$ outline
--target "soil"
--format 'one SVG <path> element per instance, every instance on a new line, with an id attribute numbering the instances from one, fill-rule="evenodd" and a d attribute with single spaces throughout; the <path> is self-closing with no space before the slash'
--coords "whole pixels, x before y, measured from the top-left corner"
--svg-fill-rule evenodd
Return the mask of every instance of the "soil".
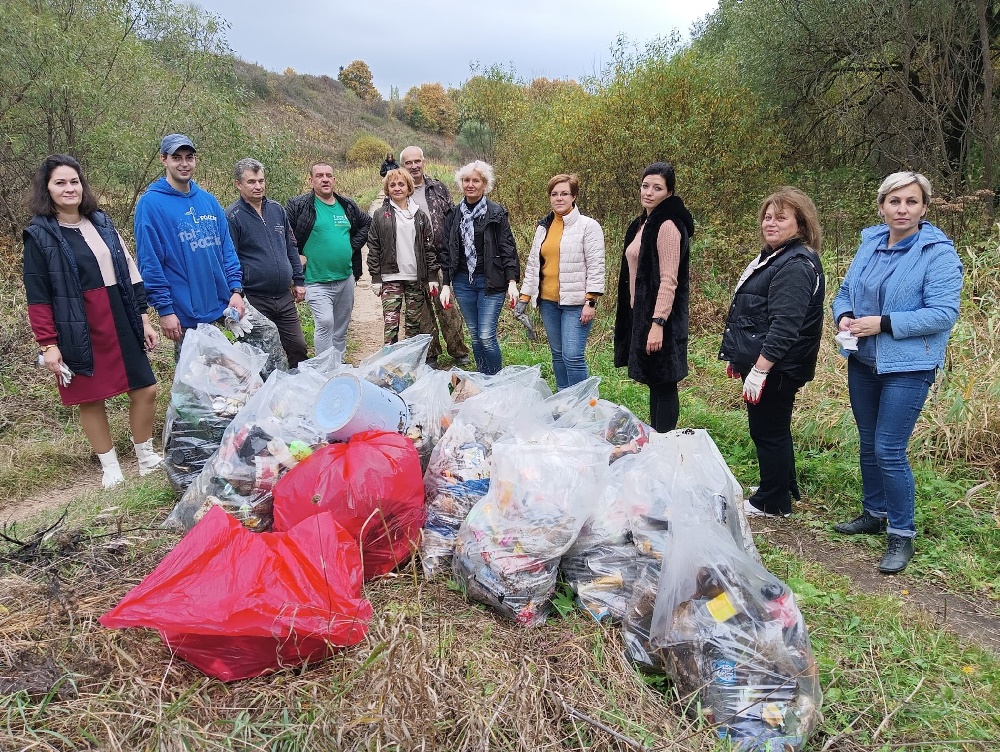
<path id="1" fill-rule="evenodd" d="M 976 599 L 948 591 L 934 584 L 908 577 L 905 571 L 898 575 L 886 576 L 877 571 L 879 555 L 864 552 L 849 544 L 837 544 L 820 538 L 813 531 L 797 526 L 794 520 L 750 518 L 755 535 L 764 536 L 771 542 L 805 560 L 816 562 L 832 572 L 847 577 L 851 582 L 853 591 L 873 595 L 893 595 L 902 599 L 912 612 L 938 627 L 953 632 L 968 642 L 1000 654 L 1000 605 L 982 598 Z"/>

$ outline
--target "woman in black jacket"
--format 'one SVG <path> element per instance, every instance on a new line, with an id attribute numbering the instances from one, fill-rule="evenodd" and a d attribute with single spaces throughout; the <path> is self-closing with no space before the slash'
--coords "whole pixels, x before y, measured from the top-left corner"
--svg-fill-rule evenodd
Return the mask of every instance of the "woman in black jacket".
<path id="1" fill-rule="evenodd" d="M 760 254 L 751 261 L 737 283 L 718 358 L 727 362 L 727 376 L 743 379 L 743 397 L 747 405 L 750 434 L 757 451 L 761 485 L 745 503 L 746 514 L 790 516 L 793 498 L 799 499 L 791 430 L 791 417 L 797 391 L 814 377 L 823 323 L 824 277 L 819 255 L 821 236 L 816 207 L 810 198 L 798 189 L 785 186 L 763 200 L 759 212 L 760 231 L 764 245 Z"/>
<path id="2" fill-rule="evenodd" d="M 484 197 L 493 189 L 494 175 L 491 165 L 477 160 L 462 167 L 456 173 L 456 180 L 464 195 L 463 201 L 449 212 L 444 248 L 440 258 L 443 276 L 441 304 L 449 307 L 453 284 L 454 294 L 469 331 L 478 370 L 487 374 L 494 374 L 502 368 L 502 355 L 497 336 L 497 325 L 505 294 L 512 307 L 517 301 L 520 264 L 506 209 Z"/>
<path id="3" fill-rule="evenodd" d="M 104 488 L 125 481 L 112 442 L 104 400 L 126 392 L 130 396 L 129 422 L 141 476 L 153 471 L 163 460 L 151 447 L 156 390 L 155 379 L 146 352 L 156 346 L 159 337 L 148 320 L 145 292 L 139 272 L 110 219 L 99 209 L 76 159 L 64 154 L 47 157 L 36 173 L 28 206 L 35 215 L 23 233 L 24 253 L 23 269 L 30 324 L 39 346 L 40 363 L 56 376 L 61 398 L 64 405 L 79 405 L 81 426 L 102 463 Z"/>
<path id="4" fill-rule="evenodd" d="M 658 433 L 675 429 L 679 416 L 678 382 L 687 375 L 688 310 L 689 292 L 688 272 L 690 239 L 694 233 L 693 218 L 675 191 L 675 175 L 672 165 L 655 162 L 644 171 L 640 188 L 640 199 L 643 210 L 626 231 L 618 288 L 618 297 L 614 333 L 614 362 L 616 367 L 627 367 L 629 377 L 648 386 L 650 390 L 650 424 Z"/>

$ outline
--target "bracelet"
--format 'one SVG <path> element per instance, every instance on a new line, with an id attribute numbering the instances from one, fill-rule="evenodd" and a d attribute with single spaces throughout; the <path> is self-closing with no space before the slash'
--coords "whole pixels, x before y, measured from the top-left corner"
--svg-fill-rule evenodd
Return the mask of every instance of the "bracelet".
<path id="1" fill-rule="evenodd" d="M 765 377 L 769 375 L 769 371 L 764 371 L 760 369 L 755 366 L 753 366 L 751 370 L 751 371 L 756 373 Z"/>
<path id="2" fill-rule="evenodd" d="M 58 347 L 58 345 L 56 344 L 47 344 L 49 345 L 40 346 L 39 351 L 39 353 L 44 353 L 50 349 Z"/>

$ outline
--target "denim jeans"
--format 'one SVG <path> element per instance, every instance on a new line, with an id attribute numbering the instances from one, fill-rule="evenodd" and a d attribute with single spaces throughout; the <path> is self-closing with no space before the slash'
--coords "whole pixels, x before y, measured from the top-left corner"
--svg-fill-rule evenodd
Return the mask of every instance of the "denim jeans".
<path id="1" fill-rule="evenodd" d="M 588 379 L 588 370 L 585 358 L 586 343 L 593 320 L 584 325 L 579 322 L 584 305 L 565 306 L 553 301 L 539 300 L 539 311 L 547 336 L 552 356 L 552 363 L 558 391 Z"/>
<path id="2" fill-rule="evenodd" d="M 860 464 L 863 487 L 863 508 L 873 516 L 888 520 L 888 533 L 906 537 L 915 537 L 915 484 L 906 453 L 909 440 L 935 376 L 934 370 L 881 374 L 851 356 L 848 363 L 848 380 L 850 399 L 860 438 Z"/>
<path id="3" fill-rule="evenodd" d="M 505 293 L 485 294 L 485 274 L 475 274 L 471 284 L 465 271 L 461 271 L 453 281 L 454 295 L 469 331 L 473 352 L 478 370 L 485 374 L 496 374 L 502 367 L 502 355 L 497 336 L 497 326 L 500 313 L 505 299 Z"/>
<path id="4" fill-rule="evenodd" d="M 310 307 L 314 320 L 314 344 L 315 354 L 319 355 L 334 346 L 343 356 L 346 350 L 348 329 L 354 304 L 355 292 L 355 280 L 352 275 L 343 280 L 319 283 L 310 283 L 306 285 L 306 301 Z"/>

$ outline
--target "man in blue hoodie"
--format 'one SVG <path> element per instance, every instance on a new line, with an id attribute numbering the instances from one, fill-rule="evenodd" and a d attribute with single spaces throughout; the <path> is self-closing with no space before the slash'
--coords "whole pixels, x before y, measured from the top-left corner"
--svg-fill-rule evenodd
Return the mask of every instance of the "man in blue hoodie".
<path id="1" fill-rule="evenodd" d="M 224 210 L 214 195 L 200 189 L 192 178 L 197 164 L 197 155 L 192 140 L 181 134 L 170 134 L 161 139 L 160 156 L 166 174 L 149 186 L 136 205 L 134 224 L 136 252 L 149 303 L 157 310 L 163 335 L 174 341 L 177 356 L 186 329 L 218 321 L 227 307 L 235 307 L 241 318 L 245 315 L 241 267 L 230 234 Z"/>
<path id="2" fill-rule="evenodd" d="M 245 296 L 254 308 L 276 325 L 290 367 L 294 368 L 307 357 L 307 348 L 296 304 L 304 300 L 306 291 L 299 253 L 283 206 L 265 195 L 266 186 L 264 165 L 256 159 L 244 158 L 235 163 L 233 180 L 241 197 L 225 209 L 229 230 L 242 267 Z"/>

